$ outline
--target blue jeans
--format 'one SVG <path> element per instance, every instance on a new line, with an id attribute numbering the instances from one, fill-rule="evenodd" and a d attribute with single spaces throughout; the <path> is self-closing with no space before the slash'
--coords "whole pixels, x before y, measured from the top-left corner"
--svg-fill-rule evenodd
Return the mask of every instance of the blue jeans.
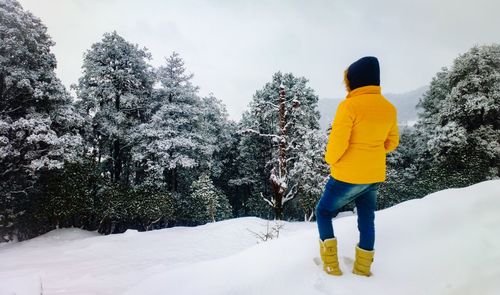
<path id="1" fill-rule="evenodd" d="M 358 217 L 358 229 L 360 234 L 359 245 L 360 248 L 370 251 L 374 249 L 375 235 L 375 228 L 374 224 L 376 205 L 377 193 L 380 183 L 366 184 L 351 184 L 336 180 L 330 176 L 323 193 L 316 207 L 316 216 L 320 239 L 323 240 L 335 237 L 332 224 L 333 217 L 337 215 L 339 209 L 350 202 L 355 201 Z"/>

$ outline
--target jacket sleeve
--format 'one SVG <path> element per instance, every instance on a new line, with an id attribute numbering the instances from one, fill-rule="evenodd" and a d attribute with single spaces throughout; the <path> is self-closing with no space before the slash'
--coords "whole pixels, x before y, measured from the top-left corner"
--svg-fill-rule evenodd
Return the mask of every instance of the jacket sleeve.
<path id="1" fill-rule="evenodd" d="M 347 149 L 349 145 L 349 142 L 354 120 L 354 117 L 346 101 L 340 103 L 338 108 L 333 122 L 326 149 L 325 157 L 325 161 L 330 165 L 334 164 L 340 159 Z"/>
<path id="2" fill-rule="evenodd" d="M 385 140 L 384 144 L 386 153 L 389 153 L 395 150 L 399 144 L 399 134 L 398 129 L 397 118 L 393 123 L 386 140 Z"/>

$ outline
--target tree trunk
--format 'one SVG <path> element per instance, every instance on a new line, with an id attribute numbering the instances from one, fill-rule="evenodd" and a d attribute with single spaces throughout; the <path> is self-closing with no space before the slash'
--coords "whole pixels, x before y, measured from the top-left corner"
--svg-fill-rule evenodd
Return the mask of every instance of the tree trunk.
<path id="1" fill-rule="evenodd" d="M 272 186 L 274 197 L 275 202 L 273 207 L 275 214 L 275 220 L 282 220 L 283 206 L 283 197 L 286 191 L 284 185 L 286 186 L 287 179 L 286 162 L 286 132 L 285 125 L 286 127 L 285 106 L 285 92 L 284 87 L 285 86 L 281 85 L 279 95 L 279 125 L 280 135 L 279 139 L 278 152 L 278 170 L 277 181 L 275 177 Z"/>
<path id="2" fill-rule="evenodd" d="M 172 192 L 176 192 L 178 184 L 177 183 L 177 168 L 172 168 L 174 169 L 169 169 L 164 171 L 165 180 L 166 184 L 167 182 L 168 190 Z"/>
<path id="3" fill-rule="evenodd" d="M 122 163 L 120 151 L 120 141 L 119 139 L 115 139 L 113 145 L 113 167 L 114 181 L 119 183 L 120 179 L 122 170 Z"/>
<path id="4" fill-rule="evenodd" d="M 113 162 L 113 170 L 114 180 L 115 182 L 119 182 L 121 177 L 122 167 L 122 162 L 120 150 L 121 145 L 120 143 L 120 139 L 116 138 L 113 143 L 113 152 L 112 156 Z M 118 113 L 120 110 L 120 93 L 116 93 L 115 104 L 115 109 Z"/>

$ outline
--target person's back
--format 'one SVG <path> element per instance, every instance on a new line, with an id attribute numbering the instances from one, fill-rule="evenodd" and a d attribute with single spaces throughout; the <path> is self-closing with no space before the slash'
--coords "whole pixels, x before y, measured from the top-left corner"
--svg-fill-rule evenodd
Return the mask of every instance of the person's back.
<path id="1" fill-rule="evenodd" d="M 349 93 L 344 101 L 339 105 L 335 119 L 333 123 L 325 156 L 325 160 L 330 166 L 332 175 L 335 179 L 354 184 L 365 184 L 385 181 L 386 167 L 386 153 L 393 151 L 398 144 L 397 117 L 395 107 L 381 95 L 381 86 L 371 84 L 379 83 L 378 71 L 364 81 L 353 83 L 352 79 L 358 78 L 355 74 L 346 73 L 345 78 Z M 363 58 L 357 71 L 374 71 L 370 65 L 363 65 Z M 351 90 L 352 84 L 355 84 L 357 88 Z"/>

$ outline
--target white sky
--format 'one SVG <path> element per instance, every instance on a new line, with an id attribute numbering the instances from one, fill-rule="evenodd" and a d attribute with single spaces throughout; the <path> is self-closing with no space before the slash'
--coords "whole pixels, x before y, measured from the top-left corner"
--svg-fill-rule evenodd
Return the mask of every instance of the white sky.
<path id="1" fill-rule="evenodd" d="M 500 1 L 494 0 L 424 0 L 412 1 L 396 0 L 362 1 L 280 0 L 274 1 L 202 0 L 20 0 L 23 7 L 42 19 L 56 44 L 53 49 L 58 61 L 58 74 L 66 86 L 76 83 L 81 74 L 83 54 L 92 44 L 101 40 L 103 33 L 115 30 L 129 41 L 148 48 L 153 56 L 152 65 L 162 65 L 165 57 L 176 51 L 184 58 L 189 72 L 195 73 L 194 83 L 200 86 L 202 96 L 212 92 L 226 104 L 231 118 L 238 120 L 256 91 L 271 79 L 273 73 L 279 70 L 307 77 L 320 98 L 340 98 L 345 95 L 342 80 L 343 70 L 353 61 L 365 55 L 375 55 L 380 59 L 382 73 L 381 82 L 385 92 L 406 92 L 427 84 L 441 67 L 450 65 L 454 58 L 474 45 L 500 42 Z"/>

